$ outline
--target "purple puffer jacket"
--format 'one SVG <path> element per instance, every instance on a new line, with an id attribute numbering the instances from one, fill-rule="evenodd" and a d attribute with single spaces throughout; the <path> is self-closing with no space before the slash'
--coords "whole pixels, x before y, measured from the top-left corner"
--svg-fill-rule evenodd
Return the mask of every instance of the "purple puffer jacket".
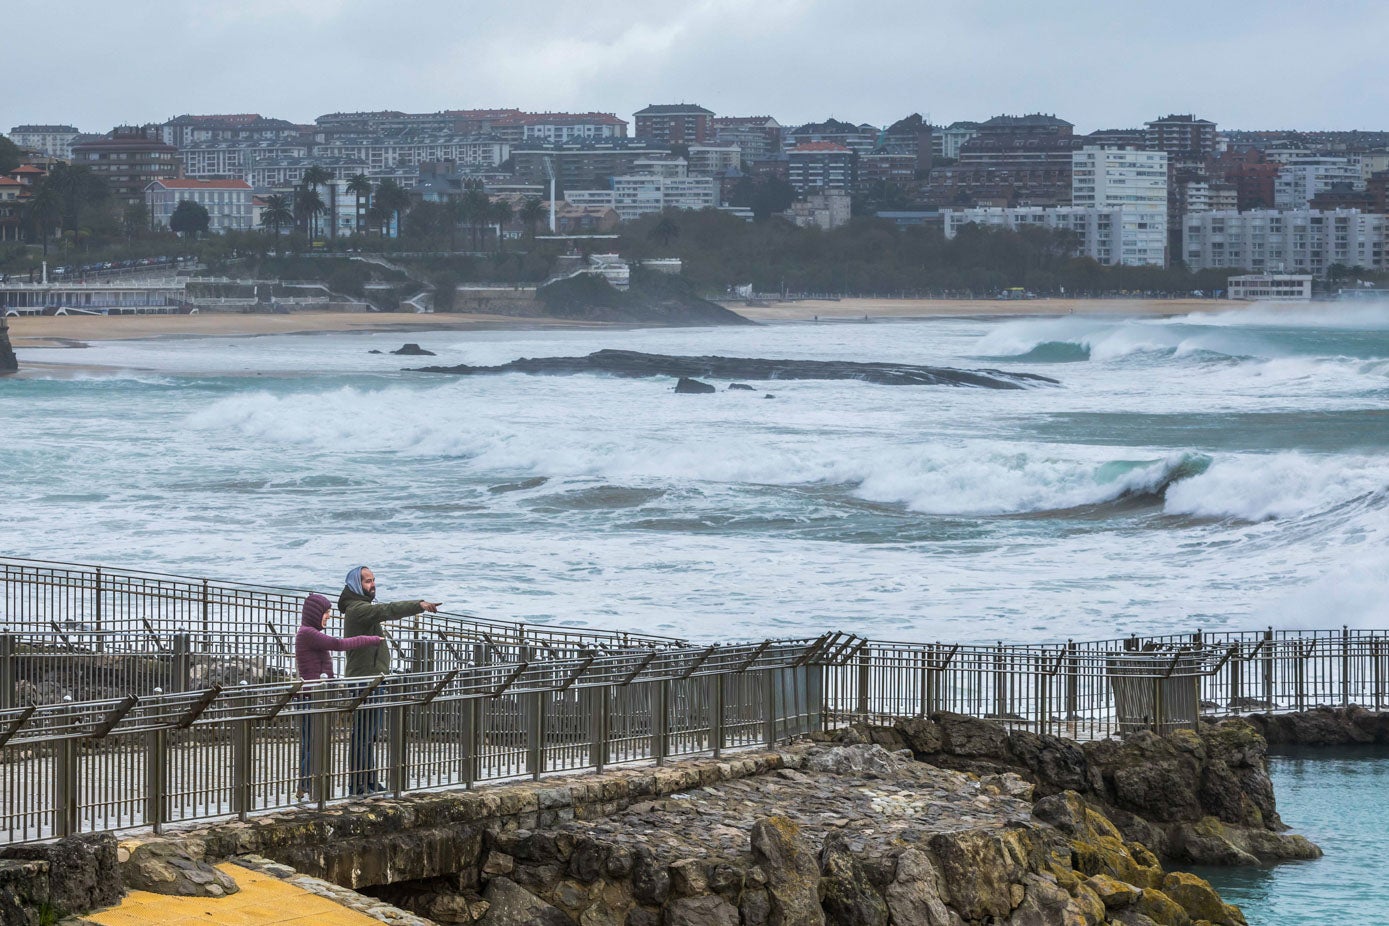
<path id="1" fill-rule="evenodd" d="M 372 635 L 337 638 L 323 631 L 322 626 L 324 618 L 331 606 L 326 597 L 315 594 L 307 597 L 302 608 L 301 625 L 295 638 L 295 653 L 298 672 L 301 678 L 308 680 L 316 680 L 322 677 L 330 678 L 334 676 L 330 652 L 351 650 L 380 644 L 384 638 Z"/>

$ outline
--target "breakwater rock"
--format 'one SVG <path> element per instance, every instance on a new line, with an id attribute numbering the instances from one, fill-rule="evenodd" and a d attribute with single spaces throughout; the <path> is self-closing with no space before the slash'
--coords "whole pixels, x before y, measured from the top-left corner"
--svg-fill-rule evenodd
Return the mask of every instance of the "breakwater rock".
<path id="1" fill-rule="evenodd" d="M 1282 714 L 1253 714 L 1243 718 L 1272 745 L 1299 745 L 1316 746 L 1339 745 L 1389 745 L 1389 713 L 1371 711 L 1356 705 L 1342 708 L 1323 707 L 1301 712 Z"/>
<path id="2" fill-rule="evenodd" d="M 482 375 L 514 372 L 549 375 L 602 374 L 626 377 L 666 376 L 676 378 L 767 381 L 778 380 L 856 380 L 881 385 L 943 385 L 1015 390 L 1038 385 L 1057 385 L 1057 381 L 1044 376 L 991 369 L 966 370 L 905 364 L 699 356 L 672 356 L 606 348 L 583 357 L 522 358 L 499 366 L 438 366 L 418 368 L 414 371 L 463 375 Z"/>
<path id="3" fill-rule="evenodd" d="M 1267 744 L 1254 727 L 1240 719 L 1202 725 L 1200 733 L 1183 729 L 1163 737 L 1144 731 L 1126 737 L 1081 743 L 1053 736 L 1013 730 L 987 720 L 944 712 L 898 722 L 892 726 L 861 726 L 835 732 L 830 738 L 840 742 L 874 742 L 891 749 L 909 748 L 918 759 L 950 768 L 987 772 L 1011 770 L 1034 784 L 1041 796 L 1071 790 L 1114 823 L 1127 839 L 1141 843 L 1164 859 L 1181 864 L 1245 865 L 1320 857 L 1322 851 L 1304 837 L 1288 834 L 1277 812 L 1272 784 L 1267 773 Z"/>

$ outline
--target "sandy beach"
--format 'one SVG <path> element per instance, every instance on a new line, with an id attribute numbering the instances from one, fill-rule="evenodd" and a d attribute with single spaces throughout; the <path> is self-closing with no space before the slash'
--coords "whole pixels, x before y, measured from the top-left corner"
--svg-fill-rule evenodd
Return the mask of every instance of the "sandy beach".
<path id="1" fill-rule="evenodd" d="M 602 328 L 604 323 L 480 314 L 395 314 L 306 312 L 289 314 L 224 314 L 109 316 L 26 316 L 9 319 L 11 338 L 16 348 L 51 348 L 78 347 L 90 341 L 161 338 L 254 336 L 327 332 L 404 332 L 430 330 L 524 330 L 551 328 Z M 725 303 L 730 309 L 758 322 L 845 321 L 879 318 L 917 318 L 965 316 L 1173 315 L 1234 309 L 1241 304 L 1217 300 L 1181 299 L 1164 300 L 1126 299 L 953 300 L 848 298 L 840 300 L 803 300 L 750 306 L 740 303 Z"/>

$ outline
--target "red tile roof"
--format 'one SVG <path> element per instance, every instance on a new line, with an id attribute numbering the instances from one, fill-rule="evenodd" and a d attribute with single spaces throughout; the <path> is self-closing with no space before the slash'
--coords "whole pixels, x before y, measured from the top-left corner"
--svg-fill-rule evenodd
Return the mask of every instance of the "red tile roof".
<path id="1" fill-rule="evenodd" d="M 22 165 L 11 172 L 11 174 L 25 173 L 26 174 L 44 174 L 47 172 L 41 168 L 36 167 L 32 165 Z"/>

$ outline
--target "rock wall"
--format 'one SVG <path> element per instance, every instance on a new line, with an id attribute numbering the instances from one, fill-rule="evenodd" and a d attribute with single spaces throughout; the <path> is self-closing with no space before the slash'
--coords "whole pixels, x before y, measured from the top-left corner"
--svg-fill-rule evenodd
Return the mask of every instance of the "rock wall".
<path id="1" fill-rule="evenodd" d="M 1321 851 L 1304 837 L 1288 834 L 1276 810 L 1276 803 L 1266 764 L 1267 744 L 1251 724 L 1236 719 L 1202 727 L 1201 732 L 1179 731 L 1164 738 L 1146 731 L 1123 738 L 1080 743 L 1053 736 L 1007 730 L 999 724 L 962 715 L 939 713 L 927 718 L 904 719 L 891 727 L 856 727 L 834 733 L 832 738 L 842 742 L 873 741 L 890 749 L 907 748 L 920 760 L 952 768 L 979 771 L 1013 770 L 1036 785 L 1040 795 L 1072 790 L 1115 823 L 1128 839 L 1142 843 L 1163 858 L 1181 864 L 1245 865 L 1320 857 Z"/>
<path id="2" fill-rule="evenodd" d="M 1389 713 L 1370 711 L 1356 705 L 1343 708 L 1319 708 L 1304 712 L 1283 714 L 1253 714 L 1244 718 L 1270 745 L 1301 745 L 1316 746 L 1339 745 L 1389 745 Z"/>

